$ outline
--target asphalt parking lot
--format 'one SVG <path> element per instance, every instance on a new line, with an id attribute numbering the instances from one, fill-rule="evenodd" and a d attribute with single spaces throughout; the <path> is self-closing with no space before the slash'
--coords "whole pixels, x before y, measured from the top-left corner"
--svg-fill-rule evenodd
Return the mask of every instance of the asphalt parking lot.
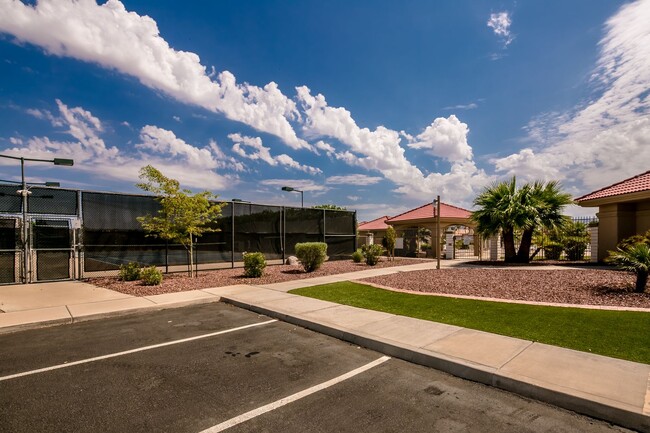
<path id="1" fill-rule="evenodd" d="M 0 340 L 0 432 L 218 432 L 462 432 L 602 432 L 627 430 L 486 386 L 460 379 L 387 356 L 219 302 L 3 335 Z"/>

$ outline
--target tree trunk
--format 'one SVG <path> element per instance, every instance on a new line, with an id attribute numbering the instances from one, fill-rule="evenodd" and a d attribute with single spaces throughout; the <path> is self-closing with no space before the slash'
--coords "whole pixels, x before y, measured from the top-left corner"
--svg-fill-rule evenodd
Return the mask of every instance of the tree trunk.
<path id="1" fill-rule="evenodd" d="M 509 263 L 516 262 L 517 258 L 517 255 L 514 244 L 514 234 L 512 230 L 503 230 L 502 235 L 504 244 L 505 254 L 505 262 Z"/>
<path id="2" fill-rule="evenodd" d="M 195 275 L 194 274 L 194 264 L 193 243 L 192 238 L 190 235 L 189 246 L 189 274 L 192 279 Z"/>
<path id="3" fill-rule="evenodd" d="M 636 281 L 635 292 L 640 293 L 644 293 L 648 278 L 648 272 L 641 271 L 637 271 L 637 276 Z"/>
<path id="4" fill-rule="evenodd" d="M 532 241 L 533 233 L 533 229 L 527 229 L 523 231 L 521 241 L 517 255 L 517 262 L 522 263 L 530 263 L 530 248 Z"/>

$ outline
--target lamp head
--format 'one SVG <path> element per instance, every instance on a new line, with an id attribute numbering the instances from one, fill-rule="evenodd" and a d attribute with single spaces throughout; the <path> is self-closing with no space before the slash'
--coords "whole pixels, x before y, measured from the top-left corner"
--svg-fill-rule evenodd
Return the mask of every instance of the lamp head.
<path id="1" fill-rule="evenodd" d="M 284 192 L 285 191 L 289 192 L 294 191 L 294 188 L 286 186 L 285 186 L 281 188 Z"/>
<path id="2" fill-rule="evenodd" d="M 67 166 L 72 166 L 74 165 L 74 161 L 72 159 L 54 158 L 53 161 L 54 165 Z"/>

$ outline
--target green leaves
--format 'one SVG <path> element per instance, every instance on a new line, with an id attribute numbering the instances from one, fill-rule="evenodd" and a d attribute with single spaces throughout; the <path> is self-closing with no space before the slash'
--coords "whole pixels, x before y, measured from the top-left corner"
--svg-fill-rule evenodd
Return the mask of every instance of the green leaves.
<path id="1" fill-rule="evenodd" d="M 485 189 L 474 201 L 474 205 L 480 208 L 472 214 L 472 219 L 477 223 L 477 233 L 488 237 L 503 232 L 506 252 L 506 261 L 528 261 L 528 251 L 533 231 L 539 227 L 554 228 L 562 225 L 566 219 L 562 214 L 563 207 L 572 203 L 570 195 L 560 191 L 560 185 L 557 181 L 545 182 L 538 181 L 525 184 L 519 189 L 516 185 L 516 178 L 512 177 L 509 181 L 496 183 Z M 522 243 L 520 247 L 520 254 L 516 254 L 513 235 L 515 231 L 522 231 Z"/>
<path id="2" fill-rule="evenodd" d="M 154 194 L 161 205 L 158 215 L 148 215 L 137 218 L 144 230 L 157 237 L 181 244 L 189 251 L 189 262 L 190 274 L 193 275 L 193 247 L 194 239 L 205 233 L 219 231 L 213 224 L 221 214 L 222 204 L 214 203 L 209 200 L 219 197 L 207 191 L 192 194 L 191 190 L 181 189 L 178 180 L 168 178 L 150 164 L 140 169 L 140 179 L 144 181 L 135 185 L 141 189 Z"/>
<path id="3" fill-rule="evenodd" d="M 639 242 L 622 248 L 618 246 L 616 251 L 609 251 L 609 257 L 605 260 L 614 264 L 621 269 L 635 273 L 637 278 L 635 290 L 640 293 L 645 291 L 650 270 L 650 245 L 643 242 Z"/>

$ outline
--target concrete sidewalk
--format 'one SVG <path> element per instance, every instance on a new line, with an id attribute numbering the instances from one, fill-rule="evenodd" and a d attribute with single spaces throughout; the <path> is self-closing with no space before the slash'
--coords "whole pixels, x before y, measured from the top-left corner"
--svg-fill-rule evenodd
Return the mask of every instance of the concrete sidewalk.
<path id="1" fill-rule="evenodd" d="M 0 315 L 0 332 L 59 323 L 68 323 L 136 311 L 174 307 L 203 302 L 222 301 L 351 342 L 402 359 L 448 372 L 456 376 L 487 384 L 571 410 L 641 431 L 650 432 L 650 365 L 631 362 L 438 323 L 346 306 L 287 293 L 294 288 L 381 275 L 407 270 L 426 269 L 436 264 L 425 263 L 392 268 L 386 268 L 259 286 L 240 285 L 144 297 L 133 297 L 75 282 L 55 283 L 70 288 L 59 293 L 68 303 L 57 306 L 56 296 L 42 300 L 37 309 L 27 309 L 29 303 L 9 302 L 6 287 L 0 287 L 0 308 L 10 311 Z M 30 290 L 43 290 L 47 288 L 29 285 Z"/>

